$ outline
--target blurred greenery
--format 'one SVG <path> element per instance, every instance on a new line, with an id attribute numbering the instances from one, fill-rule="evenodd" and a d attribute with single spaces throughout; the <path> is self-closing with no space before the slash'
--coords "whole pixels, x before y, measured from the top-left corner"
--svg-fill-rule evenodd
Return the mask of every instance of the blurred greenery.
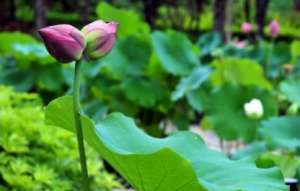
<path id="1" fill-rule="evenodd" d="M 81 178 L 80 169 L 78 162 L 77 145 L 75 137 L 70 133 L 64 130 L 48 126 L 44 124 L 44 114 L 42 110 L 41 100 L 36 94 L 18 93 L 11 88 L 0 85 L 0 135 L 1 133 L 0 142 L 0 162 L 1 190 L 79 190 Z M 94 151 L 87 147 L 87 154 L 89 170 L 91 180 L 92 190 L 108 190 L 122 186 L 116 181 L 115 177 L 104 170 L 102 162 Z"/>

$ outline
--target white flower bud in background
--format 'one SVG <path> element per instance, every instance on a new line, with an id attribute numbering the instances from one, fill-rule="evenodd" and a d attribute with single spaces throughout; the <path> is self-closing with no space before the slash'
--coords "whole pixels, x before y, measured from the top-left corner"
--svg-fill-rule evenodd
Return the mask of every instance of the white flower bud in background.
<path id="1" fill-rule="evenodd" d="M 251 100 L 251 101 L 244 104 L 244 111 L 247 117 L 251 118 L 252 119 L 258 119 L 262 117 L 264 112 L 263 110 L 263 106 L 261 101 L 258 99 L 255 98 Z"/>

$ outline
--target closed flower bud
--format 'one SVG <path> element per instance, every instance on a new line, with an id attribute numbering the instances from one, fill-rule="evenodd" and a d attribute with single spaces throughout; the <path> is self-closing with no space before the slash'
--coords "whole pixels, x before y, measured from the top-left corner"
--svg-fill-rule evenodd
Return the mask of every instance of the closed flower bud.
<path id="1" fill-rule="evenodd" d="M 88 57 L 92 59 L 96 59 L 104 56 L 110 52 L 115 42 L 116 38 L 117 23 L 115 22 L 109 22 L 107 23 L 101 20 L 98 20 L 87 25 L 82 29 L 82 33 L 83 33 L 87 41 L 87 46 L 86 51 L 85 51 Z"/>
<path id="2" fill-rule="evenodd" d="M 241 25 L 241 29 L 243 33 L 250 33 L 252 29 L 252 25 L 250 23 L 246 22 L 245 22 Z"/>
<path id="3" fill-rule="evenodd" d="M 43 40 L 49 53 L 60 62 L 65 63 L 70 62 L 75 60 L 79 60 L 82 56 L 83 51 L 86 45 L 86 43 L 83 34 L 77 29 L 70 25 L 64 24 L 59 24 L 61 25 L 56 25 L 48 27 L 43 28 L 39 30 L 39 33 Z"/>
<path id="4" fill-rule="evenodd" d="M 247 117 L 251 118 L 252 119 L 258 119 L 262 117 L 264 112 L 263 110 L 263 106 L 260 100 L 255 98 L 250 101 L 251 102 L 245 103 L 244 107 L 244 111 Z"/>
<path id="5" fill-rule="evenodd" d="M 273 20 L 269 25 L 269 29 L 270 35 L 274 38 L 275 38 L 279 35 L 280 27 L 279 23 L 275 20 Z"/>

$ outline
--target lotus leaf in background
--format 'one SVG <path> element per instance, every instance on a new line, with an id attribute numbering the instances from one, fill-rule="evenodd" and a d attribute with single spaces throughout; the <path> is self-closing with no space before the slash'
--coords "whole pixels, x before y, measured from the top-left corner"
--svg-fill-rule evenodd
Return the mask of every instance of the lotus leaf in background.
<path id="1" fill-rule="evenodd" d="M 109 55 L 102 60 L 103 64 L 103 69 L 107 71 L 112 78 L 121 80 L 125 79 L 129 76 L 133 77 L 142 76 L 144 75 L 145 71 L 149 64 L 151 53 L 151 47 L 150 43 L 146 40 L 139 37 L 131 36 L 122 39 L 118 41 L 115 47 Z"/>
<path id="2" fill-rule="evenodd" d="M 264 190 L 281 191 L 287 191 L 288 189 L 284 184 L 283 179 L 277 168 L 263 169 L 259 169 L 254 164 L 244 160 L 238 161 L 232 161 L 225 157 L 223 154 L 207 149 L 200 137 L 192 133 L 186 132 L 180 132 L 164 139 L 151 138 L 136 127 L 133 120 L 119 113 L 114 113 L 109 115 L 96 126 L 86 115 L 81 117 L 85 140 L 96 150 L 136 189 L 146 191 L 150 190 L 165 191 L 181 190 L 184 191 L 233 191 L 237 190 L 242 191 Z M 72 97 L 66 96 L 57 99 L 51 102 L 46 109 L 46 120 L 49 125 L 61 127 L 74 132 L 74 124 L 72 112 Z"/>
<path id="3" fill-rule="evenodd" d="M 20 32 L 14 32 L 10 33 L 6 32 L 1 32 L 0 35 L 0 39 L 1 43 L 0 48 L 0 55 L 3 56 L 10 56 L 14 57 L 18 61 L 27 63 L 28 62 L 37 61 L 41 63 L 42 64 L 48 64 L 54 61 L 54 59 L 50 57 L 45 47 L 38 41 L 31 36 L 27 34 Z"/>
<path id="4" fill-rule="evenodd" d="M 150 29 L 146 22 L 144 22 L 140 16 L 135 12 L 131 10 L 117 8 L 107 3 L 102 2 L 98 4 L 96 8 L 96 12 L 99 17 L 100 18 L 106 21 L 112 21 L 110 20 L 116 21 L 119 25 L 118 32 L 118 36 L 122 38 L 131 35 L 144 33 L 146 34 L 150 32 Z"/>
<path id="5" fill-rule="evenodd" d="M 33 88 L 41 90 L 54 92 L 59 93 L 63 88 L 66 84 L 66 80 L 61 69 L 56 65 L 56 61 L 50 57 L 43 45 L 29 35 L 22 33 L 18 32 L 10 33 L 2 32 L 0 35 L 0 41 L 3 42 L 0 46 L 0 70 L 2 74 L 0 78 L 0 83 L 8 85 L 13 86 L 19 91 L 27 91 Z"/>
<path id="6" fill-rule="evenodd" d="M 171 96 L 174 101 L 178 100 L 186 94 L 192 91 L 193 90 L 200 88 L 200 87 L 209 77 L 212 71 L 210 67 L 203 66 L 199 66 L 195 68 L 194 69 L 191 73 L 191 74 L 186 77 L 182 78 L 179 83 L 176 87 L 175 91 L 173 91 Z"/>
<path id="7" fill-rule="evenodd" d="M 300 150 L 300 118 L 295 116 L 286 116 L 282 117 L 275 117 L 268 120 L 262 122 L 262 127 L 260 130 L 261 135 L 262 133 L 263 138 L 270 147 L 283 149 L 288 151 L 299 152 Z"/>
<path id="8" fill-rule="evenodd" d="M 264 76 L 264 72 L 262 68 L 258 63 L 254 61 L 249 59 L 233 58 L 224 58 L 226 59 L 215 60 L 212 64 L 213 67 L 215 67 L 215 71 L 211 74 L 211 80 L 214 85 L 220 85 L 224 84 L 229 83 L 236 85 L 251 86 L 255 86 L 267 89 L 272 89 L 272 87 L 270 83 Z"/>
<path id="9" fill-rule="evenodd" d="M 211 91 L 211 89 L 204 86 L 206 84 L 203 84 L 203 87 L 201 88 L 196 89 L 191 91 L 186 94 L 188 103 L 193 109 L 199 112 L 203 112 L 203 107 L 205 99 L 204 99 L 207 95 L 206 91 L 209 92 Z"/>
<path id="10" fill-rule="evenodd" d="M 189 74 L 193 69 L 195 67 L 200 64 L 198 56 L 195 52 L 196 48 L 188 38 L 184 34 L 177 32 L 173 31 L 169 31 L 165 33 L 157 31 L 152 33 L 152 37 L 153 47 L 154 51 L 162 65 L 165 71 L 177 76 L 184 76 Z"/>
<path id="11" fill-rule="evenodd" d="M 279 42 L 274 44 L 274 49 L 273 47 L 271 62 L 270 67 L 268 67 L 267 74 L 267 76 L 271 78 L 271 79 L 275 79 L 281 76 L 285 77 L 282 71 L 282 68 L 284 64 L 289 63 L 289 62 L 292 58 L 292 56 L 289 44 L 284 42 Z"/>
<path id="12" fill-rule="evenodd" d="M 273 116 L 277 114 L 277 106 L 276 97 L 270 91 L 259 88 L 252 86 L 236 86 L 227 84 L 212 90 L 208 92 L 202 90 L 198 90 L 193 92 L 193 106 L 197 106 L 202 108 L 206 116 L 212 125 L 217 134 L 223 139 L 228 140 L 235 140 L 239 138 L 243 139 L 246 142 L 252 142 L 258 138 L 257 133 L 257 129 L 259 128 L 261 120 L 266 119 Z M 259 99 L 262 103 L 264 109 L 264 113 L 262 119 L 252 119 L 248 118 L 244 112 L 244 104 L 248 102 L 254 98 Z"/>
<path id="13" fill-rule="evenodd" d="M 265 73 L 269 79 L 275 80 L 281 77 L 284 78 L 286 77 L 283 71 L 283 66 L 291 61 L 292 57 L 291 49 L 289 44 L 281 41 L 279 42 L 275 42 L 271 49 L 271 43 L 267 41 L 260 41 L 254 45 L 249 45 L 242 49 L 237 48 L 231 44 L 224 46 L 222 50 L 225 57 L 232 57 L 245 59 L 245 58 L 249 59 L 265 68 Z"/>
<path id="14" fill-rule="evenodd" d="M 213 33 L 208 33 L 201 35 L 197 41 L 197 45 L 199 46 L 201 51 L 200 52 L 202 57 L 209 55 L 216 49 L 220 47 L 222 44 L 222 40 L 220 34 L 215 32 L 211 32 Z"/>
<path id="15" fill-rule="evenodd" d="M 150 108 L 154 106 L 157 102 L 163 98 L 163 88 L 158 81 L 148 79 L 132 78 L 128 78 L 130 79 L 126 79 L 122 85 L 122 88 L 125 95 L 130 101 L 134 102 L 138 105 L 146 108 Z"/>
<path id="16" fill-rule="evenodd" d="M 292 79 L 288 80 L 281 82 L 279 87 L 281 92 L 283 93 L 290 102 L 295 103 L 299 106 L 300 106 L 300 80 L 295 79 Z"/>

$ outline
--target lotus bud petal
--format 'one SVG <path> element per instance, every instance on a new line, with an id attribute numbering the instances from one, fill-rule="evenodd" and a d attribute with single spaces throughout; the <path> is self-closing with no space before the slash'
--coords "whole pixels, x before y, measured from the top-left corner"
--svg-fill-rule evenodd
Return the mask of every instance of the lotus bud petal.
<path id="1" fill-rule="evenodd" d="M 250 23 L 246 22 L 245 22 L 241 25 L 241 29 L 243 33 L 250 33 L 252 29 L 252 25 Z"/>
<path id="2" fill-rule="evenodd" d="M 101 20 L 98 20 L 87 25 L 82 29 L 82 33 L 83 33 L 87 41 L 87 47 L 85 51 L 88 57 L 92 59 L 95 59 L 103 57 L 111 51 L 115 42 L 116 38 L 117 23 L 115 22 L 109 22 L 107 23 Z"/>
<path id="3" fill-rule="evenodd" d="M 38 31 L 44 42 L 47 49 L 50 54 L 60 62 L 65 63 L 77 60 L 79 60 L 82 56 L 83 51 L 86 45 L 86 43 L 83 35 L 79 30 L 74 27 L 70 25 L 64 24 L 59 24 L 61 25 L 56 25 L 43 28 Z"/>
<path id="4" fill-rule="evenodd" d="M 247 117 L 251 118 L 252 119 L 258 119 L 262 117 L 264 112 L 262 102 L 258 99 L 255 98 L 253 99 L 249 102 L 244 104 L 244 111 Z"/>
<path id="5" fill-rule="evenodd" d="M 280 27 L 279 23 L 275 20 L 273 20 L 269 25 L 269 29 L 270 35 L 274 38 L 275 38 L 279 35 Z"/>

